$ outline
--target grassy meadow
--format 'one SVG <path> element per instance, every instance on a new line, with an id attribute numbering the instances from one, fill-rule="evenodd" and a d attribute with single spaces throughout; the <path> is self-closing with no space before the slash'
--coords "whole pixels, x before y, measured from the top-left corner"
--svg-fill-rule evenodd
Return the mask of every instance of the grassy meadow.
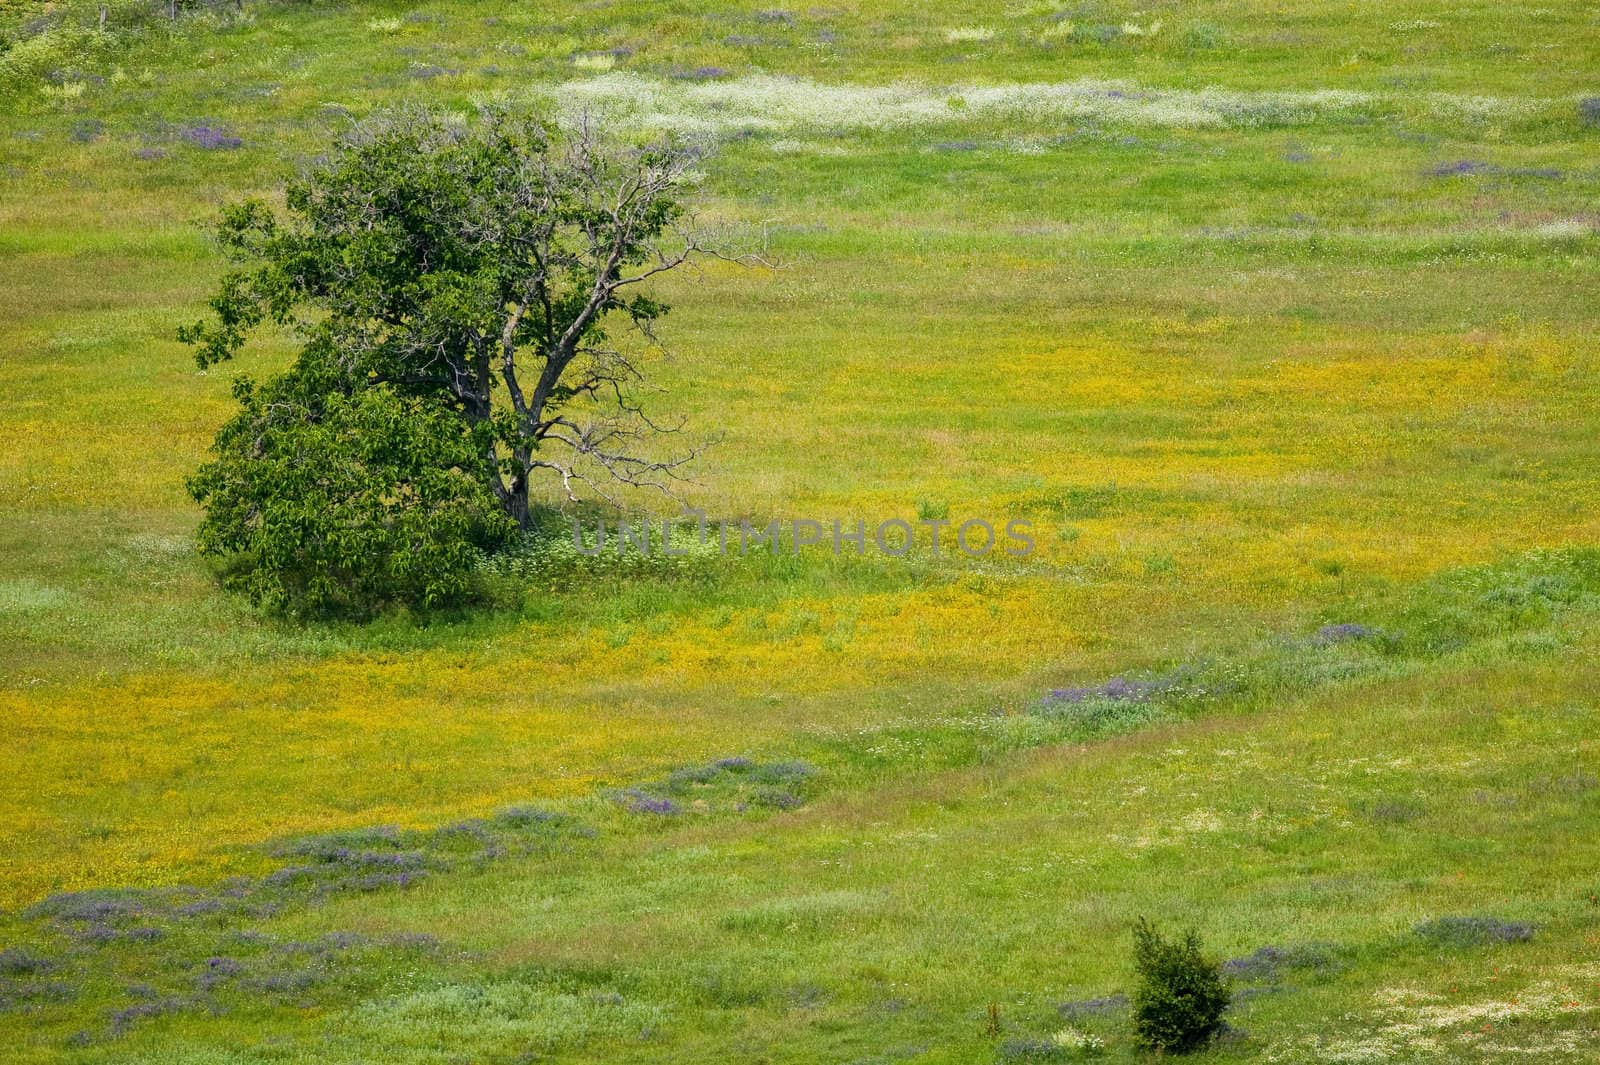
<path id="1" fill-rule="evenodd" d="M 0 61 L 0 902 L 0 1056 L 21 1062 L 1073 1061 L 1095 1035 L 1109 1060 L 1137 1060 L 1126 1022 L 1133 918 L 1198 928 L 1239 989 L 1217 1062 L 1590 1061 L 1600 1040 L 1600 41 L 1600 8 L 1578 3 L 840 3 L 814 8 L 707 2 L 252 4 L 136 24 L 57 4 Z M 1039 550 L 1027 560 L 916 553 L 585 561 L 547 544 L 496 565 L 496 609 L 307 626 L 264 617 L 222 592 L 192 542 L 199 515 L 183 486 L 232 408 L 231 378 L 285 365 L 295 338 L 266 334 L 235 362 L 199 372 L 174 330 L 199 316 L 224 263 L 202 227 L 228 199 L 278 191 L 355 118 L 408 102 L 461 110 L 500 99 L 598 115 L 630 137 L 675 133 L 713 146 L 692 193 L 702 224 L 761 247 L 773 267 L 716 263 L 658 286 L 671 305 L 652 405 L 716 436 L 684 498 L 716 520 L 1030 519 Z"/>

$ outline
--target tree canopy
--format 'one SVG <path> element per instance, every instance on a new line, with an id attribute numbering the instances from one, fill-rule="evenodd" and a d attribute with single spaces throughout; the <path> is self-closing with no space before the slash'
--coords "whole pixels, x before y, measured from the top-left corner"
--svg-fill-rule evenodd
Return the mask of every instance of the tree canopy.
<path id="1" fill-rule="evenodd" d="M 361 126 L 286 191 L 283 214 L 254 198 L 226 207 L 217 229 L 221 244 L 235 263 L 210 302 L 213 316 L 179 330 L 204 368 L 235 357 L 253 329 L 268 321 L 295 328 L 304 343 L 291 369 L 261 385 L 243 377 L 235 388 L 242 410 L 216 435 L 212 459 L 190 481 L 190 491 L 205 509 L 201 550 L 226 558 L 225 580 L 260 603 L 293 610 L 368 609 L 391 600 L 433 605 L 467 595 L 478 559 L 533 523 L 529 487 L 542 472 L 574 499 L 624 484 L 667 489 L 693 451 L 659 458 L 647 438 L 674 430 L 648 419 L 635 396 L 664 306 L 643 283 L 708 251 L 688 228 L 676 195 L 697 155 L 673 143 L 619 148 L 586 121 L 565 130 L 531 115 L 504 109 L 482 112 L 470 125 L 430 111 L 408 111 Z"/>

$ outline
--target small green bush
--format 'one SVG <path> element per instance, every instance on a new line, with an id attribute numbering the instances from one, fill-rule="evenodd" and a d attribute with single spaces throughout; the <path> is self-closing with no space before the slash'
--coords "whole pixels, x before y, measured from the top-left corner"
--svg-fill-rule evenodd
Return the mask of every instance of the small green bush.
<path id="1" fill-rule="evenodd" d="M 1202 1047 L 1222 1030 L 1222 1015 L 1231 1001 L 1230 987 L 1219 962 L 1204 955 L 1197 932 L 1190 929 L 1180 938 L 1170 941 L 1162 937 L 1149 921 L 1141 917 L 1134 927 L 1135 964 L 1140 981 L 1132 997 L 1132 1018 L 1136 1040 L 1142 1046 L 1161 1053 L 1186 1053 Z"/>

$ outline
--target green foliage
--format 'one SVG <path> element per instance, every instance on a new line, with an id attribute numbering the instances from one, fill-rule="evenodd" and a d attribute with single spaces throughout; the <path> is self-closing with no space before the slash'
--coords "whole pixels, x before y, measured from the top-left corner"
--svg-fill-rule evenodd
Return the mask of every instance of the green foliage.
<path id="1" fill-rule="evenodd" d="M 530 528 L 529 481 L 535 471 L 560 473 L 563 485 L 593 482 L 580 467 L 551 453 L 564 448 L 626 484 L 673 465 L 652 463 L 626 444 L 653 426 L 625 396 L 640 368 L 603 327 L 609 314 L 621 314 L 645 337 L 666 307 L 646 293 L 625 287 L 670 267 L 653 242 L 682 212 L 667 196 L 689 158 L 670 149 L 611 153 L 587 126 L 568 137 L 528 114 L 486 110 L 471 127 L 422 109 L 382 118 L 343 141 L 329 160 L 287 189 L 284 221 L 259 199 L 227 206 L 217 229 L 222 245 L 240 266 L 225 276 L 210 304 L 214 317 L 179 330 L 203 368 L 233 358 L 253 329 L 268 321 L 298 330 L 308 341 L 296 367 L 259 401 L 248 385 L 238 395 L 247 409 L 217 437 L 218 461 L 190 485 L 208 511 L 201 549 L 232 560 L 229 583 L 274 608 L 365 610 L 390 600 L 428 605 L 461 597 L 482 548 L 503 542 L 512 523 Z M 614 400 L 619 414 L 583 425 L 563 413 L 575 400 L 593 404 Z M 630 278 L 624 268 L 648 262 L 651 266 Z"/>
<path id="2" fill-rule="evenodd" d="M 1135 1036 L 1140 1045 L 1158 1052 L 1186 1053 L 1201 1048 L 1223 1029 L 1222 1015 L 1230 1003 L 1230 989 L 1219 962 L 1204 955 L 1197 932 L 1191 929 L 1175 940 L 1166 940 L 1146 918 L 1139 918 L 1134 927 L 1135 964 L 1140 981 L 1132 997 L 1132 1016 Z"/>
<path id="3" fill-rule="evenodd" d="M 385 384 L 355 388 L 340 380 L 323 347 L 312 346 L 294 369 L 260 387 L 242 377 L 234 391 L 244 409 L 217 433 L 213 459 L 190 480 L 190 491 L 207 510 L 198 534 L 202 552 L 225 558 L 224 583 L 267 608 L 298 613 L 364 613 L 393 602 L 432 606 L 461 600 L 473 590 L 473 578 L 484 551 L 505 542 L 513 527 L 482 483 L 462 472 L 473 456 L 461 424 L 446 412 L 401 395 Z"/>

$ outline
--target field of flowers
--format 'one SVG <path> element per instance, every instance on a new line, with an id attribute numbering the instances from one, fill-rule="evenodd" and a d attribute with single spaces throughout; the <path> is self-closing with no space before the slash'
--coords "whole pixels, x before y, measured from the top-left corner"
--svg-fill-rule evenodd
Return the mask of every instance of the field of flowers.
<path id="1" fill-rule="evenodd" d="M 858 3 L 781 10 L 764 3 L 202 5 L 172 24 L 65 2 L 6 18 L 0 72 L 0 860 L 0 1040 L 23 1061 L 1022 1061 L 1133 1054 L 1125 1032 L 1128 924 L 1138 913 L 1196 925 L 1230 961 L 1242 993 L 1219 1061 L 1584 1060 L 1600 1026 L 1594 818 L 1600 811 L 1600 352 L 1600 10 L 1578 4 L 1042 4 Z M 655 405 L 716 436 L 685 497 L 715 520 L 1029 520 L 1039 550 L 1026 560 L 915 552 L 591 561 L 552 546 L 503 563 L 501 609 L 307 627 L 261 617 L 220 592 L 193 547 L 197 514 L 182 486 L 230 408 L 231 377 L 281 366 L 293 338 L 267 336 L 234 365 L 198 372 L 173 331 L 196 316 L 222 265 L 201 226 L 225 200 L 275 190 L 356 116 L 409 101 L 461 110 L 498 99 L 599 116 L 627 137 L 675 133 L 711 146 L 693 194 L 703 224 L 760 247 L 773 266 L 714 265 L 671 281 Z"/>

